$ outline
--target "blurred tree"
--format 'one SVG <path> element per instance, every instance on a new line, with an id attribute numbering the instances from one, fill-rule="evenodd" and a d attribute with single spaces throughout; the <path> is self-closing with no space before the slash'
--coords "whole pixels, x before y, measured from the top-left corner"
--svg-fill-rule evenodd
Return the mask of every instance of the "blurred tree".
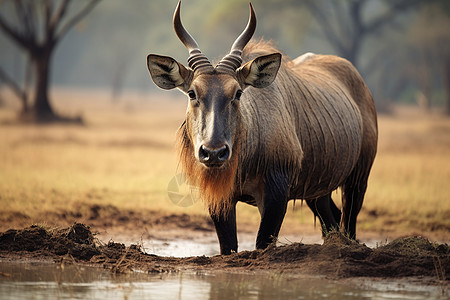
<path id="1" fill-rule="evenodd" d="M 442 62 L 441 66 L 442 74 L 442 83 L 444 88 L 445 94 L 446 114 L 450 117 L 450 29 L 450 1 L 446 0 L 438 0 L 438 4 L 435 9 L 439 14 L 442 17 L 438 19 L 433 19 L 434 25 L 438 27 L 435 35 L 434 44 L 438 51 L 437 55 Z M 431 18 L 433 18 L 433 11 L 431 11 Z"/>
<path id="2" fill-rule="evenodd" d="M 335 48 L 339 55 L 351 61 L 354 65 L 358 67 L 360 54 L 362 46 L 367 39 L 389 26 L 394 25 L 397 18 L 412 8 L 416 7 L 427 0 L 384 0 L 378 3 L 377 8 L 374 1 L 364 0 L 331 1 L 325 0 L 304 0 L 303 3 L 314 16 L 323 34 L 331 45 Z M 370 14 L 365 13 L 370 9 Z M 372 5 L 371 9 L 368 7 Z"/>
<path id="3" fill-rule="evenodd" d="M 375 1 L 363 0 L 342 0 L 338 1 L 320 0 L 259 0 L 258 5 L 258 12 L 263 15 L 267 14 L 264 19 L 264 24 L 270 24 L 268 28 L 264 28 L 264 33 L 276 38 L 277 43 L 284 39 L 288 41 L 282 44 L 284 50 L 296 48 L 295 53 L 299 51 L 302 36 L 306 37 L 305 41 L 311 43 L 314 36 L 316 45 L 319 37 L 329 43 L 327 53 L 335 53 L 350 60 L 359 70 L 363 74 L 377 99 L 378 110 L 388 109 L 383 100 L 383 91 L 379 90 L 379 81 L 371 82 L 368 78 L 370 74 L 377 71 L 384 62 L 379 60 L 382 51 L 379 46 L 368 49 L 367 45 L 380 38 L 381 33 L 391 34 L 392 30 L 388 32 L 386 29 L 398 28 L 405 23 L 401 16 L 405 16 L 427 0 L 379 0 Z M 231 5 L 241 0 L 226 1 L 227 5 L 223 4 L 223 14 L 237 15 L 236 5 Z M 389 87 L 392 91 L 402 89 L 404 82 L 399 82 Z M 315 52 L 323 47 L 317 46 L 307 50 Z M 283 28 L 280 32 L 276 32 L 274 28 Z M 279 12 L 278 17 L 271 18 Z M 316 22 L 309 22 L 312 18 Z"/>
<path id="4" fill-rule="evenodd" d="M 370 38 L 374 37 L 387 28 L 401 28 L 404 32 L 408 31 L 397 21 L 410 10 L 419 10 L 419 17 L 414 26 L 408 28 L 412 35 L 403 45 L 402 49 L 393 56 L 393 43 L 385 42 L 389 46 L 379 52 L 373 60 L 369 68 L 365 68 L 362 72 L 368 74 L 378 68 L 384 70 L 383 75 L 379 76 L 379 83 L 374 87 L 381 86 L 385 90 L 375 89 L 376 98 L 382 94 L 398 95 L 410 85 L 403 78 L 411 78 L 416 84 L 420 91 L 418 95 L 423 106 L 429 108 L 433 92 L 436 88 L 436 67 L 441 68 L 443 88 L 446 92 L 446 110 L 450 116 L 450 33 L 449 29 L 450 4 L 449 0 L 386 0 L 378 1 L 378 10 L 374 1 L 362 0 L 332 1 L 320 0 L 306 0 L 302 3 L 312 12 L 323 34 L 340 55 L 350 60 L 359 68 L 362 45 Z M 385 74 L 391 74 L 396 68 L 405 77 L 395 80 Z M 386 96 L 378 100 L 378 108 L 383 109 L 381 104 L 385 104 Z M 405 37 L 397 36 L 397 41 L 390 41 L 396 44 Z M 406 57 L 413 58 L 413 64 Z M 397 62 L 402 60 L 403 64 Z M 393 35 L 392 31 L 388 34 Z"/>
<path id="5" fill-rule="evenodd" d="M 257 16 L 258 24 L 254 38 L 258 40 L 258 36 L 264 36 L 265 39 L 269 40 L 273 39 L 276 44 L 283 52 L 298 55 L 299 49 L 308 29 L 308 24 L 311 20 L 310 14 L 300 8 L 299 1 L 291 0 L 259 0 L 252 3 Z M 200 28 L 204 28 L 199 36 L 200 40 L 204 35 L 208 41 L 205 46 L 208 47 L 212 40 L 215 49 L 211 51 L 215 55 L 225 55 L 230 48 L 232 43 L 244 28 L 248 20 L 249 9 L 247 0 L 228 0 L 210 4 L 209 12 L 205 17 L 206 26 L 202 24 L 196 26 Z"/>
<path id="6" fill-rule="evenodd" d="M 25 80 L 25 88 L 22 88 L 4 72 L 0 71 L 0 78 L 4 80 L 22 100 L 22 108 L 21 115 L 22 119 L 40 122 L 44 121 L 67 120 L 56 115 L 51 106 L 48 95 L 52 56 L 57 45 L 69 30 L 73 27 L 91 11 L 100 0 L 88 0 L 78 10 L 71 8 L 71 3 L 80 3 L 79 1 L 63 0 L 11 0 L 0 2 L 4 8 L 0 14 L 0 27 L 9 38 L 26 53 L 34 73 L 34 81 L 33 104 L 28 106 L 28 97 L 26 88 L 28 80 Z"/>
<path id="7" fill-rule="evenodd" d="M 433 91 L 438 89 L 439 85 L 448 91 L 449 87 L 449 83 L 447 78 L 450 68 L 450 20 L 449 15 L 446 15 L 439 4 L 425 5 L 419 13 L 414 23 L 412 24 L 410 33 L 407 40 L 414 55 L 414 71 L 406 73 L 416 82 L 422 93 L 426 108 L 428 109 L 432 106 Z M 434 78 L 443 78 L 440 82 Z M 434 76 L 439 73 L 442 76 Z"/>
<path id="8" fill-rule="evenodd" d="M 407 28 L 403 31 L 384 37 L 384 41 L 387 46 L 382 49 L 378 58 L 373 60 L 373 64 L 377 64 L 377 73 L 384 99 L 391 97 L 404 99 L 410 102 L 415 100 L 423 109 L 428 110 L 434 105 L 446 104 L 447 115 L 450 105 L 450 85 L 449 81 L 450 59 L 450 12 L 448 1 L 428 1 L 423 4 L 408 24 Z"/>

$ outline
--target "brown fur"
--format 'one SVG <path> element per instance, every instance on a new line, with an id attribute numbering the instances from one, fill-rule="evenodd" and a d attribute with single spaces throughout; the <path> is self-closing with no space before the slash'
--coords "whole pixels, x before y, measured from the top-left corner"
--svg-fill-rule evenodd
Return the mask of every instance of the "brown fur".
<path id="1" fill-rule="evenodd" d="M 245 91 L 240 105 L 241 120 L 238 134 L 235 138 L 232 158 L 226 165 L 217 170 L 207 170 L 195 159 L 186 122 L 180 127 L 178 139 L 181 165 L 190 182 L 200 188 L 201 196 L 212 212 L 226 211 L 234 195 L 239 193 L 247 181 L 258 178 L 263 180 L 267 174 L 275 169 L 289 177 L 291 189 L 289 193 L 290 199 L 313 199 L 324 196 L 340 186 L 360 184 L 367 179 L 376 153 L 377 137 L 377 126 L 375 110 L 371 94 L 356 70 L 347 60 L 333 56 L 314 55 L 296 64 L 284 56 L 277 78 L 269 87 L 262 89 L 248 87 Z M 256 57 L 279 51 L 268 42 L 250 42 L 243 51 L 243 64 Z"/>

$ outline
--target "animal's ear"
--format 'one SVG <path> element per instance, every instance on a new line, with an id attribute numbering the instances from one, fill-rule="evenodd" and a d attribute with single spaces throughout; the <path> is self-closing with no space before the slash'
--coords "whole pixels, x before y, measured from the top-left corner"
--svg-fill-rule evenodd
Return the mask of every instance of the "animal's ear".
<path id="1" fill-rule="evenodd" d="M 244 85 L 250 85 L 257 88 L 262 88 L 266 87 L 271 84 L 274 80 L 281 64 L 281 56 L 280 52 L 267 55 L 261 56 L 256 58 L 237 69 L 237 77 L 239 82 Z"/>
<path id="2" fill-rule="evenodd" d="M 184 90 L 183 86 L 188 86 L 190 81 L 192 77 L 192 70 L 186 68 L 183 64 L 179 63 L 170 57 L 151 54 L 147 56 L 147 65 L 152 79 L 157 86 L 163 89 L 169 90 L 178 87 L 183 90 Z"/>

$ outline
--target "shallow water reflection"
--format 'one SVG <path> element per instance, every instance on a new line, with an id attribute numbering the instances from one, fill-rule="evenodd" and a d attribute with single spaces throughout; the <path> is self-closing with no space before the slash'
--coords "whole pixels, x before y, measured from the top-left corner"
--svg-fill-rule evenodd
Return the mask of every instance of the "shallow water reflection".
<path id="1" fill-rule="evenodd" d="M 146 274 L 138 272 L 127 274 L 114 275 L 107 270 L 96 267 L 73 265 L 61 265 L 50 263 L 29 263 L 0 262 L 0 299 L 158 299 L 314 299 L 330 298 L 335 299 L 422 299 L 438 298 L 447 299 L 441 292 L 440 287 L 418 286 L 407 282 L 368 281 L 364 280 L 340 281 L 329 280 L 317 277 L 294 277 L 278 273 L 261 273 L 249 274 L 218 272 L 184 272 L 173 274 Z"/>
<path id="2" fill-rule="evenodd" d="M 132 240 L 125 238 L 119 239 L 115 238 L 115 242 L 120 242 L 126 245 L 141 243 L 143 248 L 143 251 L 149 254 L 154 254 L 160 256 L 187 257 L 198 256 L 212 256 L 220 254 L 220 249 L 216 233 L 212 232 L 204 235 L 194 236 L 187 238 L 165 239 L 151 239 L 139 241 Z M 280 236 L 278 239 L 279 245 L 290 244 L 294 242 L 300 242 L 308 244 L 322 244 L 322 238 L 320 234 L 316 234 L 314 235 L 310 235 L 298 237 L 293 235 L 289 236 Z M 254 234 L 242 233 L 238 233 L 239 251 L 249 250 L 250 251 L 255 249 L 256 237 Z M 99 240 L 109 240 L 113 238 L 108 236 L 101 236 Z"/>

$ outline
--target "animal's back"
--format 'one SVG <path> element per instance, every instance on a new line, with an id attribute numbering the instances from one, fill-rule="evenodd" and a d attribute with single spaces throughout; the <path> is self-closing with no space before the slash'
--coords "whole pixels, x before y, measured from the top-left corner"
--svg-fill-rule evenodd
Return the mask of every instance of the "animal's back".
<path id="1" fill-rule="evenodd" d="M 345 60 L 332 56 L 313 55 L 297 64 L 285 59 L 276 79 L 269 87 L 263 90 L 250 89 L 246 92 L 247 96 L 242 103 L 243 114 L 246 125 L 246 147 L 242 159 L 247 167 L 256 176 L 259 171 L 263 177 L 266 169 L 272 170 L 276 168 L 290 177 L 291 183 L 290 198 L 313 199 L 327 194 L 342 184 L 352 171 L 359 160 L 362 147 L 366 144 L 363 137 L 366 125 L 364 119 L 368 110 L 370 118 L 370 104 L 364 103 L 369 100 L 354 97 L 366 93 L 373 105 L 370 94 L 356 70 Z M 357 91 L 350 89 L 360 78 L 363 86 L 358 82 Z M 258 51 L 259 55 L 263 49 Z"/>
<path id="2" fill-rule="evenodd" d="M 353 76 L 354 74 L 347 74 L 341 69 L 346 67 L 347 61 L 333 56 L 314 55 L 292 68 L 301 83 L 300 91 L 303 96 L 294 100 L 301 108 L 298 129 L 300 133 L 299 138 L 303 148 L 303 156 L 301 172 L 297 186 L 292 192 L 291 198 L 312 199 L 323 196 L 342 185 L 354 168 L 359 158 L 363 139 L 363 122 L 360 109 L 346 81 L 349 75 Z M 341 75 L 329 70 L 339 69 Z"/>
<path id="3" fill-rule="evenodd" d="M 378 133 L 377 119 L 375 105 L 371 94 L 362 77 L 353 65 L 345 59 L 330 55 L 316 55 L 302 64 L 296 66 L 295 71 L 301 75 L 307 72 L 315 73 L 319 78 L 326 78 L 327 74 L 336 80 L 324 83 L 328 86 L 330 82 L 338 82 L 342 89 L 345 90 L 349 100 L 357 107 L 361 122 L 362 127 L 360 153 L 355 169 L 360 173 L 355 176 L 360 177 L 367 177 L 369 173 L 376 154 L 377 147 Z M 343 119 L 344 123 L 347 120 Z"/>

